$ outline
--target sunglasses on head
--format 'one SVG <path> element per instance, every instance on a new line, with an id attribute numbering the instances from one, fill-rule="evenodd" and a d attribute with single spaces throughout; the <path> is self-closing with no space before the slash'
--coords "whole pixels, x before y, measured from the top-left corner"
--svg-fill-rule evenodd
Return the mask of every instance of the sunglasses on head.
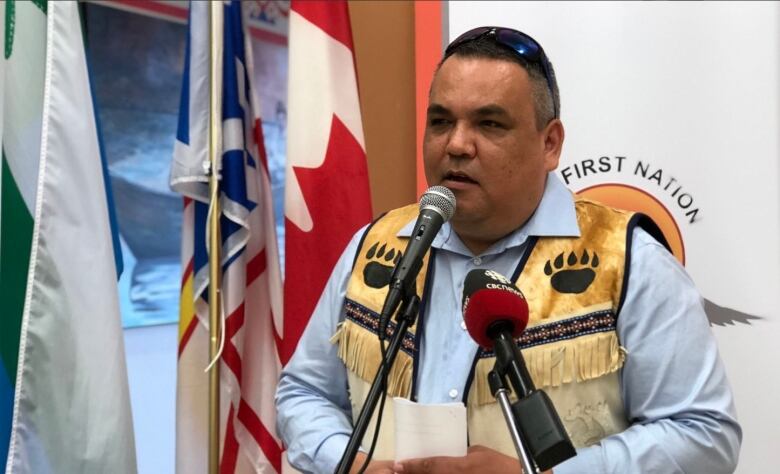
<path id="1" fill-rule="evenodd" d="M 554 118 L 558 118 L 559 112 L 559 105 L 553 90 L 552 75 L 550 63 L 540 44 L 531 37 L 519 31 L 508 28 L 487 26 L 473 29 L 462 34 L 449 44 L 445 52 L 445 57 L 452 53 L 463 44 L 485 37 L 492 37 L 495 42 L 511 49 L 521 58 L 530 64 L 539 64 L 543 71 L 553 102 Z"/>

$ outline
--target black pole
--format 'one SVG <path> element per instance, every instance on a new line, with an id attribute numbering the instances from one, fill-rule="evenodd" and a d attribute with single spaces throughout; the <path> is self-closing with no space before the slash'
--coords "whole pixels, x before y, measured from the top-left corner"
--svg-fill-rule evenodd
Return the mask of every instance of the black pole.
<path id="1" fill-rule="evenodd" d="M 518 398 L 524 398 L 536 390 L 536 389 L 525 365 L 521 354 L 516 344 L 512 339 L 510 335 L 511 331 L 502 330 L 494 339 L 494 351 L 496 355 L 496 369 L 501 376 L 506 375 Z"/>
<path id="2" fill-rule="evenodd" d="M 399 313 L 398 323 L 392 336 L 386 356 L 380 365 L 350 438 L 348 444 L 336 470 L 337 474 L 348 474 L 374 411 L 379 398 L 384 392 L 383 388 L 384 382 L 393 364 L 408 327 L 412 325 L 416 319 L 420 300 L 418 296 L 413 295 L 405 303 L 403 307 L 403 313 Z M 379 429 L 380 420 L 378 419 L 376 429 Z"/>

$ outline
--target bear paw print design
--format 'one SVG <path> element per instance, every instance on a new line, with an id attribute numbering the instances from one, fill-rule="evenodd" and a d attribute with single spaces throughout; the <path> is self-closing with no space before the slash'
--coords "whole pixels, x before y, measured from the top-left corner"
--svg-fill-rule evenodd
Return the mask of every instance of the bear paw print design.
<path id="1" fill-rule="evenodd" d="M 387 249 L 387 244 L 383 243 L 380 248 L 378 241 L 367 251 L 365 257 L 371 261 L 363 269 L 364 282 L 370 287 L 378 289 L 388 285 L 390 282 L 394 267 L 401 257 L 402 253 L 393 248 Z"/>
<path id="2" fill-rule="evenodd" d="M 573 294 L 583 293 L 594 281 L 596 274 L 595 270 L 599 265 L 599 256 L 594 252 L 592 256 L 585 249 L 579 258 L 574 251 L 570 253 L 564 262 L 565 251 L 558 255 L 551 264 L 549 259 L 545 264 L 544 269 L 544 273 L 550 277 L 551 286 L 560 293 Z"/>

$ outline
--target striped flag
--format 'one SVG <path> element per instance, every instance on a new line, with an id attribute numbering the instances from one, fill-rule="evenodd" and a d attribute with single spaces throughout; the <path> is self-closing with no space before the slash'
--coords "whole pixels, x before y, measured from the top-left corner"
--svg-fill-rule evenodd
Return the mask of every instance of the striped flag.
<path id="1" fill-rule="evenodd" d="M 77 3 L 36 1 L 30 2 L 5 2 L 4 62 L 2 68 L 2 178 L 0 188 L 0 389 L 0 455 L 6 461 L 6 473 L 136 473 L 135 451 L 116 281 L 117 268 L 109 214 L 108 186 L 101 157 Z"/>
<path id="2" fill-rule="evenodd" d="M 366 158 L 354 61 L 352 38 L 346 1 L 293 1 L 291 3 L 289 42 L 288 129 L 285 199 L 285 260 L 284 339 L 283 362 L 291 356 L 325 285 L 333 266 L 351 237 L 372 216 Z"/>
<path id="3" fill-rule="evenodd" d="M 255 97 L 251 90 L 251 48 L 240 1 L 224 2 L 224 41 L 222 55 L 222 161 L 220 191 L 222 247 L 222 286 L 225 338 L 220 367 L 221 387 L 221 472 L 281 472 L 281 443 L 275 436 L 274 395 L 280 367 L 274 318 L 281 317 L 281 286 L 269 178 Z M 179 473 L 207 472 L 207 447 L 208 379 L 204 370 L 208 363 L 208 258 L 207 247 L 208 181 L 203 165 L 207 158 L 209 83 L 208 2 L 192 2 L 179 123 L 171 176 L 171 187 L 185 195 L 182 240 L 183 273 L 179 333 L 179 360 L 178 364 L 176 468 Z"/>

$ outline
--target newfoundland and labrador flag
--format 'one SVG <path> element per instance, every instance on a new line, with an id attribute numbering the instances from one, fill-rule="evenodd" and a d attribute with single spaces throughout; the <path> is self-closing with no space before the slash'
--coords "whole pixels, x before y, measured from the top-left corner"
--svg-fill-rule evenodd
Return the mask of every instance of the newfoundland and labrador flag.
<path id="1" fill-rule="evenodd" d="M 275 318 L 281 318 L 281 285 L 269 180 L 257 108 L 250 86 L 252 58 L 241 1 L 223 3 L 224 23 L 221 88 L 222 158 L 220 188 L 222 255 L 222 288 L 225 337 L 220 366 L 221 390 L 221 440 L 220 473 L 281 472 L 281 446 L 275 435 L 274 393 L 280 369 Z M 208 179 L 203 166 L 208 156 L 209 63 L 208 2 L 191 2 L 188 38 L 178 130 L 170 185 L 185 196 L 182 235 L 182 287 L 180 311 L 177 399 L 176 468 L 178 473 L 200 473 L 207 471 L 208 409 L 208 374 L 203 372 L 208 364 L 208 298 L 209 274 L 207 246 Z"/>
<path id="2" fill-rule="evenodd" d="M 34 1 L 4 2 L 4 55 L 0 69 L 2 158 L 0 189 L 0 459 L 6 460 L 6 474 L 89 473 L 136 473 L 136 462 L 117 289 L 117 262 L 109 215 L 110 195 L 101 157 L 77 3 Z"/>

